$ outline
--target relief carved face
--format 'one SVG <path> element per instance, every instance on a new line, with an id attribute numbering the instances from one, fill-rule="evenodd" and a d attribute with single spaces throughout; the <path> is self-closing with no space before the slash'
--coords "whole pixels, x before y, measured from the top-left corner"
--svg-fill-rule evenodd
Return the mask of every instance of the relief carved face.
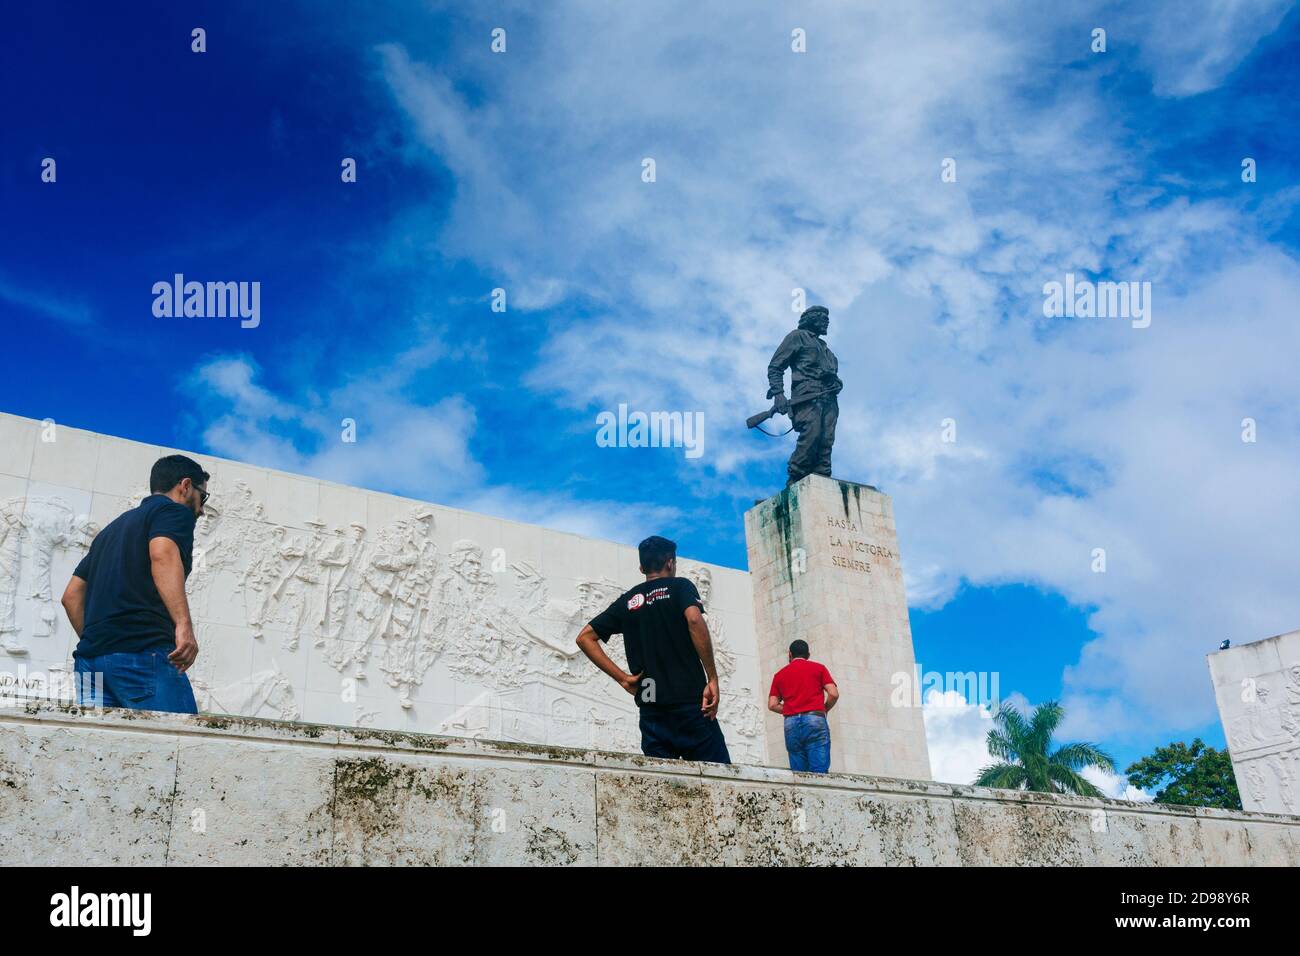
<path id="1" fill-rule="evenodd" d="M 453 571 L 466 582 L 476 587 L 480 586 L 483 582 L 484 576 L 482 570 L 482 556 L 481 549 L 476 545 L 466 542 L 458 542 L 453 548 L 450 558 L 450 563 Z"/>
<path id="2" fill-rule="evenodd" d="M 579 603 L 583 613 L 592 617 L 603 609 L 616 597 L 621 593 L 622 589 L 606 582 L 587 580 L 579 583 L 578 588 Z"/>
<path id="3" fill-rule="evenodd" d="M 711 578 L 708 574 L 701 576 L 697 584 L 697 589 L 699 592 L 702 600 L 707 608 L 711 599 L 711 589 L 712 585 Z"/>
<path id="4" fill-rule="evenodd" d="M 420 511 L 413 515 L 414 519 L 412 525 L 416 541 L 427 541 L 432 535 L 434 528 L 434 517 L 432 513 L 427 511 Z"/>
<path id="5" fill-rule="evenodd" d="M 221 512 L 210 502 L 204 506 L 203 514 L 196 521 L 196 535 L 207 537 L 214 533 L 221 517 Z"/>
<path id="6" fill-rule="evenodd" d="M 694 583 L 707 609 L 711 598 L 712 581 L 711 572 L 706 568 L 697 568 L 688 573 L 688 577 Z"/>

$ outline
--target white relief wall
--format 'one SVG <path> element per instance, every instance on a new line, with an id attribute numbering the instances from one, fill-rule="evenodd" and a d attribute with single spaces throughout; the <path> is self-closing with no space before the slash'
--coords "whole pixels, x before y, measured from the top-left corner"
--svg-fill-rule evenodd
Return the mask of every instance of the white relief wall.
<path id="1" fill-rule="evenodd" d="M 1300 630 L 1265 639 L 1208 655 L 1218 706 L 1244 809 L 1266 812 L 1300 814 Z"/>
<path id="2" fill-rule="evenodd" d="M 53 566 L 60 552 L 66 551 L 79 556 L 85 553 L 98 529 L 86 514 L 77 514 L 67 501 L 58 496 L 30 495 L 0 499 L 0 647 L 11 656 L 26 656 L 31 650 L 26 634 L 35 639 L 51 637 L 58 628 L 61 609 L 54 595 L 52 578 Z"/>
<path id="3" fill-rule="evenodd" d="M 640 579 L 634 548 L 189 453 L 212 474 L 207 512 L 196 530 L 195 561 L 188 587 L 201 654 L 191 674 L 202 711 L 638 752 L 636 709 L 625 692 L 586 661 L 573 642 L 582 625 Z M 74 636 L 57 602 L 68 577 L 98 529 L 143 498 L 152 461 L 172 450 L 58 426 L 54 442 L 43 441 L 41 422 L 0 414 L 0 670 L 38 675 L 70 672 Z M 762 763 L 765 684 L 758 672 L 748 573 L 681 560 L 680 565 L 701 590 L 715 642 L 723 696 L 722 722 L 734 761 Z M 620 638 L 613 638 L 609 652 L 624 665 Z"/>

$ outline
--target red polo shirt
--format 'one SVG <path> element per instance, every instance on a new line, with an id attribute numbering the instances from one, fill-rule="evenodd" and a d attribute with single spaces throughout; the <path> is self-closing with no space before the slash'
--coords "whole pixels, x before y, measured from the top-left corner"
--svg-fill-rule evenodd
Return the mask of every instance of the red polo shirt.
<path id="1" fill-rule="evenodd" d="M 793 716 L 801 713 L 825 710 L 824 686 L 835 683 L 825 665 L 807 659 L 796 658 L 776 674 L 771 685 L 770 696 L 775 696 L 783 702 L 782 710 L 783 716 Z"/>

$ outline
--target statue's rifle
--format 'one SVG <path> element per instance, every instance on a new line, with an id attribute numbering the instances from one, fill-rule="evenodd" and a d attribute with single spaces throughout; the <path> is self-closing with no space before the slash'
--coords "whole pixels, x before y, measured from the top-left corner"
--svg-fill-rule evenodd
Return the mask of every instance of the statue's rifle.
<path id="1" fill-rule="evenodd" d="M 746 421 L 747 428 L 752 429 L 757 428 L 761 433 L 774 437 L 782 437 L 795 429 L 793 423 L 785 432 L 777 433 L 770 432 L 761 427 L 762 423 L 779 414 L 788 414 L 788 409 L 820 398 L 829 392 L 824 391 L 815 395 L 807 396 L 796 401 L 788 401 L 786 411 L 781 411 L 775 402 L 770 409 L 749 417 Z"/>

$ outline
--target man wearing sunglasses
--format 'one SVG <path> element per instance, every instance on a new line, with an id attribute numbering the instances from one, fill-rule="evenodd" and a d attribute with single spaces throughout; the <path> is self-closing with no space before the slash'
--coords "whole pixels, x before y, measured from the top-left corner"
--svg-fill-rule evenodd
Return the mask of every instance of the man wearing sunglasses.
<path id="1" fill-rule="evenodd" d="M 194 528 L 208 498 L 208 473 L 187 456 L 171 455 L 157 460 L 150 473 L 150 494 L 139 506 L 117 517 L 97 535 L 86 557 L 78 564 L 61 600 L 80 642 L 73 653 L 80 704 L 195 714 L 198 708 L 186 672 L 198 654 L 184 583 L 191 569 Z"/>

